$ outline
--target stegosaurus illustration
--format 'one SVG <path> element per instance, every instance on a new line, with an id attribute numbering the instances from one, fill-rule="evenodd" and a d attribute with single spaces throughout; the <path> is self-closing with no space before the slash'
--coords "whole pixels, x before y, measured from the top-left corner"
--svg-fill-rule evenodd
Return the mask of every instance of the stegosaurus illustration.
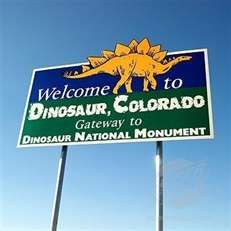
<path id="1" fill-rule="evenodd" d="M 117 44 L 114 51 L 104 50 L 101 57 L 88 57 L 88 60 L 91 66 L 85 65 L 82 66 L 82 73 L 78 73 L 75 71 L 72 75 L 72 72 L 67 72 L 64 74 L 64 78 L 79 79 L 91 76 L 97 74 L 102 73 L 106 73 L 111 75 L 120 77 L 113 90 L 113 94 L 118 94 L 119 89 L 124 85 L 128 94 L 132 92 L 131 86 L 133 77 L 140 77 L 144 78 L 143 85 L 143 91 L 149 91 L 149 82 L 152 89 L 155 90 L 157 86 L 156 76 L 167 72 L 174 66 L 180 62 L 188 61 L 193 57 L 189 56 L 179 56 L 168 61 L 165 59 L 167 55 L 167 51 L 161 51 L 160 45 L 151 46 L 147 38 L 145 38 L 138 43 L 137 41 L 133 39 L 128 46 L 121 44 Z"/>

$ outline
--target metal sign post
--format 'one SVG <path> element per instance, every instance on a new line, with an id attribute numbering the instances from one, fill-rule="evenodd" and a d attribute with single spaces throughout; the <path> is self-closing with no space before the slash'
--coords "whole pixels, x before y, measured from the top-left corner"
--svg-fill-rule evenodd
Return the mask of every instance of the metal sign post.
<path id="1" fill-rule="evenodd" d="M 62 190 L 64 176 L 66 159 L 68 146 L 62 146 L 61 156 L 60 156 L 58 172 L 57 177 L 56 187 L 54 200 L 52 216 L 51 231 L 55 231 L 57 230 L 58 218 L 60 205 Z"/>
<path id="2" fill-rule="evenodd" d="M 155 166 L 156 168 L 156 231 L 163 231 L 163 145 L 162 141 L 157 141 L 156 146 Z"/>

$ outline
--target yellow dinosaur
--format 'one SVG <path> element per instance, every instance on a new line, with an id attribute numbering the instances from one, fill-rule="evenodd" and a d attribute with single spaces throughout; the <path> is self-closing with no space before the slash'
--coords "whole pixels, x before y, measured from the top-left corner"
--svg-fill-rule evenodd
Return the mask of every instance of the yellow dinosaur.
<path id="1" fill-rule="evenodd" d="M 121 44 L 117 44 L 114 51 L 104 50 L 102 53 L 102 57 L 88 57 L 89 62 L 93 68 L 85 65 L 82 66 L 82 72 L 81 74 L 69 72 L 64 73 L 64 77 L 74 79 L 79 79 L 101 73 L 106 73 L 115 76 L 120 76 L 120 78 L 113 90 L 113 94 L 118 94 L 118 90 L 124 85 L 128 94 L 132 92 L 131 84 L 132 82 L 132 77 L 136 76 L 144 78 L 143 87 L 143 91 L 149 91 L 148 87 L 150 82 L 152 90 L 155 90 L 157 86 L 157 83 L 155 79 L 156 76 L 168 72 L 172 67 L 180 62 L 189 60 L 193 57 L 189 56 L 180 56 L 168 62 L 165 58 L 167 55 L 167 51 L 161 51 L 160 45 L 151 46 L 147 38 L 145 38 L 139 43 L 135 40 L 131 41 L 128 46 Z"/>

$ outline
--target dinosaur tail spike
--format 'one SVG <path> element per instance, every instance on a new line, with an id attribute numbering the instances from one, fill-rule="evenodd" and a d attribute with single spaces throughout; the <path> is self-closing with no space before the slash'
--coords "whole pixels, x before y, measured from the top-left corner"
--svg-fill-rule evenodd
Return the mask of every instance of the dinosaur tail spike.
<path id="1" fill-rule="evenodd" d="M 83 65 L 82 68 L 82 72 L 85 72 L 91 69 L 89 68 L 91 67 Z"/>
<path id="2" fill-rule="evenodd" d="M 64 77 L 72 79 L 79 79 L 84 78 L 89 76 L 98 74 L 105 71 L 104 70 L 102 67 L 103 66 L 100 66 L 89 70 L 86 70 L 86 71 L 79 74 L 75 73 L 72 75 L 73 74 L 68 74 L 68 73 L 64 75 Z"/>
<path id="3" fill-rule="evenodd" d="M 166 64 L 168 62 L 165 58 L 163 61 L 163 64 Z"/>

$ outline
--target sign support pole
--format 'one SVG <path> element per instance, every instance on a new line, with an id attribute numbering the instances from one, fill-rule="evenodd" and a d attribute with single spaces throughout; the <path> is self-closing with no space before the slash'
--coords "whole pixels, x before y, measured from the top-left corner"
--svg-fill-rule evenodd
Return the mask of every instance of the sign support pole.
<path id="1" fill-rule="evenodd" d="M 155 158 L 156 176 L 156 231 L 163 231 L 163 145 L 162 141 L 157 141 L 156 144 L 156 154 Z"/>
<path id="2" fill-rule="evenodd" d="M 57 230 L 58 218 L 60 205 L 62 190 L 64 176 L 66 160 L 68 146 L 62 146 L 61 155 L 59 161 L 59 166 L 58 170 L 57 177 L 56 187 L 54 200 L 53 207 L 52 216 L 51 231 L 55 231 Z"/>

